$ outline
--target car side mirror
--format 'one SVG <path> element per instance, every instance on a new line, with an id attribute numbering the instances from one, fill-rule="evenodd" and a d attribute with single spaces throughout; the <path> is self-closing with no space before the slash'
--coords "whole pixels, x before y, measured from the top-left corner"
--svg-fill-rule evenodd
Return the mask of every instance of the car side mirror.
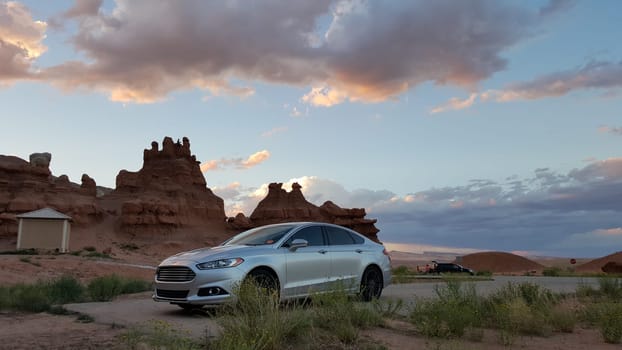
<path id="1" fill-rule="evenodd" d="M 303 239 L 294 239 L 289 246 L 289 250 L 292 251 L 296 251 L 298 248 L 307 247 L 309 242 Z"/>

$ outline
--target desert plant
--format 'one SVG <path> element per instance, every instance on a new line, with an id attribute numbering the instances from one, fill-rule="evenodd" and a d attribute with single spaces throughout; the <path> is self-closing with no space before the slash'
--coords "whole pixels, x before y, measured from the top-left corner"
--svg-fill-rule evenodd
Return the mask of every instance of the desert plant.
<path id="1" fill-rule="evenodd" d="M 109 301 L 120 294 L 123 289 L 123 280 L 119 276 L 115 275 L 107 275 L 109 276 L 104 276 L 93 279 L 88 285 L 87 288 L 90 298 L 95 301 Z"/>
<path id="2" fill-rule="evenodd" d="M 469 285 L 465 288 L 457 281 L 448 281 L 445 286 L 437 286 L 436 291 L 438 298 L 425 300 L 417 300 L 410 315 L 410 319 L 420 333 L 428 337 L 439 337 L 443 338 L 462 337 L 465 333 L 465 329 L 479 328 L 481 325 L 481 316 L 482 316 L 480 299 L 475 292 L 474 285 Z"/>
<path id="3" fill-rule="evenodd" d="M 569 304 L 560 304 L 553 308 L 548 316 L 549 322 L 554 330 L 566 333 L 572 333 L 578 320 L 577 314 L 576 310 L 572 309 Z"/>
<path id="4" fill-rule="evenodd" d="M 81 300 L 84 292 L 84 288 L 80 282 L 75 277 L 68 275 L 64 275 L 57 279 L 49 282 L 47 284 L 48 295 L 52 303 L 59 304 L 63 304 L 71 302 L 76 302 Z"/>
<path id="5" fill-rule="evenodd" d="M 608 303 L 603 306 L 599 326 L 600 330 L 605 342 L 610 343 L 618 344 L 622 341 L 622 303 Z"/>
<path id="6" fill-rule="evenodd" d="M 543 269 L 542 274 L 545 276 L 553 277 L 557 277 L 562 275 L 562 269 L 558 267 L 548 267 Z"/>
<path id="7" fill-rule="evenodd" d="M 613 277 L 602 277 L 598 279 L 599 283 L 599 290 L 603 295 L 605 297 L 611 300 L 617 300 L 622 299 L 622 279 Z"/>
<path id="8" fill-rule="evenodd" d="M 266 293 L 265 289 L 258 287 L 253 281 L 248 281 L 235 288 L 235 292 L 238 297 L 237 301 L 226 306 L 225 310 L 226 316 L 219 321 L 222 328 L 221 336 L 210 344 L 210 348 L 219 349 L 281 349 L 287 341 L 305 333 L 310 328 L 311 322 L 309 314 L 304 312 L 294 304 L 290 304 L 287 311 L 281 309 L 277 293 Z"/>

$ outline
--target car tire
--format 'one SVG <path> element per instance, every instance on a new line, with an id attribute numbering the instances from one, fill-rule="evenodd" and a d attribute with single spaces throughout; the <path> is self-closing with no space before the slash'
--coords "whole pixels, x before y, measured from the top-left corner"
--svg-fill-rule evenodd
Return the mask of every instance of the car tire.
<path id="1" fill-rule="evenodd" d="M 360 292 L 360 297 L 363 301 L 368 302 L 374 299 L 378 299 L 381 295 L 383 288 L 383 279 L 381 271 L 375 267 L 368 267 L 364 272 L 361 279 Z"/>
<path id="2" fill-rule="evenodd" d="M 274 274 L 267 270 L 259 268 L 254 270 L 249 273 L 247 279 L 251 281 L 261 288 L 265 289 L 268 294 L 277 293 L 278 296 L 279 290 L 279 284 L 278 280 L 274 275 Z"/>

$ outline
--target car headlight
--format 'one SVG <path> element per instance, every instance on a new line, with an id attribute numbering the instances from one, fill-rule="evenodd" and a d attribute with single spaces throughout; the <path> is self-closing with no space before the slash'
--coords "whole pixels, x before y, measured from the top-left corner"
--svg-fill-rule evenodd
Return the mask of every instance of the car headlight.
<path id="1" fill-rule="evenodd" d="M 245 261 L 241 258 L 230 258 L 226 259 L 222 259 L 201 263 L 196 265 L 197 268 L 201 270 L 212 269 L 224 268 L 233 267 L 240 265 L 240 264 Z"/>

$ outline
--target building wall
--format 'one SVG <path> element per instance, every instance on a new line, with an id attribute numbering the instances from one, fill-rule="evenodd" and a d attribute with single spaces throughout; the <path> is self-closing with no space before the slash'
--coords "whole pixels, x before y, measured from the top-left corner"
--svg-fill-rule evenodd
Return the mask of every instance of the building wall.
<path id="1" fill-rule="evenodd" d="M 63 232 L 65 220 L 28 219 L 22 219 L 20 236 L 18 240 L 18 249 L 26 249 L 30 248 L 43 249 L 58 249 L 61 251 L 65 251 L 67 247 L 63 245 Z"/>

